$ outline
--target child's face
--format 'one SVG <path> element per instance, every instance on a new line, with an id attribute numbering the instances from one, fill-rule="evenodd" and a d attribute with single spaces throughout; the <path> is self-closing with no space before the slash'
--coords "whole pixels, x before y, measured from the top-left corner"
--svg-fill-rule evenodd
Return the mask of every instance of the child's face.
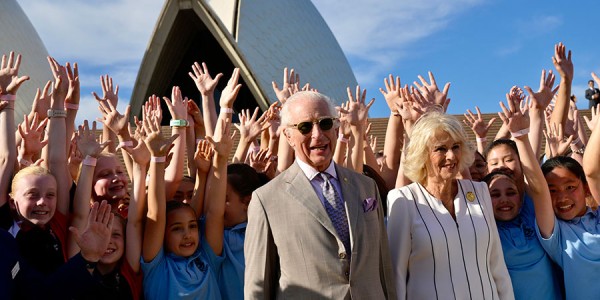
<path id="1" fill-rule="evenodd" d="M 108 265 L 112 264 L 116 264 L 122 257 L 125 250 L 125 233 L 123 223 L 115 217 L 112 227 L 112 231 L 110 241 L 108 246 L 104 254 L 100 259 L 100 263 Z"/>
<path id="2" fill-rule="evenodd" d="M 167 215 L 165 237 L 165 247 L 167 251 L 182 257 L 188 257 L 194 254 L 198 246 L 199 236 L 199 226 L 194 211 L 188 207 L 183 207 L 170 211 Z"/>
<path id="3" fill-rule="evenodd" d="M 516 152 L 508 145 L 501 144 L 491 149 L 488 153 L 487 160 L 487 164 L 488 172 L 492 172 L 494 170 L 502 167 L 507 168 L 513 173 L 513 178 L 518 181 L 522 179 L 523 175 L 521 167 L 519 158 Z"/>
<path id="4" fill-rule="evenodd" d="M 247 221 L 247 213 L 248 205 L 244 203 L 242 198 L 228 183 L 227 188 L 226 197 L 225 216 L 224 227 L 232 227 L 243 222 Z"/>
<path id="5" fill-rule="evenodd" d="M 479 154 L 475 154 L 475 159 L 473 163 L 470 167 L 469 169 L 472 180 L 477 181 L 481 181 L 482 178 L 486 175 L 487 175 L 487 168 L 486 161 Z"/>
<path id="6" fill-rule="evenodd" d="M 489 185 L 489 190 L 493 207 L 495 219 L 499 221 L 510 221 L 517 217 L 522 206 L 522 202 L 516 185 L 514 181 L 505 176 L 498 176 L 493 179 Z"/>
<path id="7" fill-rule="evenodd" d="M 93 179 L 93 192 L 95 200 L 108 200 L 112 204 L 115 200 L 119 200 L 125 198 L 127 193 L 128 179 L 125 171 L 119 162 L 115 157 L 108 157 L 100 156 L 97 161 L 97 166 L 95 167 Z"/>
<path id="8" fill-rule="evenodd" d="M 586 212 L 586 204 L 585 199 L 587 192 L 587 188 L 583 182 L 574 174 L 565 168 L 557 167 L 545 175 L 546 180 L 549 188 L 555 215 L 559 218 L 565 220 L 570 220 L 576 217 L 581 216 Z"/>
<path id="9" fill-rule="evenodd" d="M 57 184 L 55 178 L 49 175 L 32 175 L 23 176 L 16 185 L 16 190 L 12 192 L 12 199 L 19 216 L 32 224 L 42 226 L 48 223 L 52 218 L 55 212 L 57 197 Z"/>
<path id="10" fill-rule="evenodd" d="M 173 200 L 190 204 L 193 195 L 195 182 L 190 181 L 185 179 L 183 180 L 182 180 L 173 198 Z"/>

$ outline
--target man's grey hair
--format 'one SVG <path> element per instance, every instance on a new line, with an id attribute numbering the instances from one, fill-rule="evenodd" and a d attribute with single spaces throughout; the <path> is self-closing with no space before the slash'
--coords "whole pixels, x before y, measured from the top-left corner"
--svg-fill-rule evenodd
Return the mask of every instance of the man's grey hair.
<path id="1" fill-rule="evenodd" d="M 286 100 L 282 107 L 280 115 L 281 119 L 281 126 L 286 127 L 289 125 L 290 115 L 289 107 L 293 105 L 297 101 L 309 99 L 313 101 L 323 101 L 327 104 L 329 111 L 329 115 L 336 118 L 336 112 L 335 107 L 331 99 L 325 95 L 317 92 L 309 91 L 302 91 L 294 94 Z"/>

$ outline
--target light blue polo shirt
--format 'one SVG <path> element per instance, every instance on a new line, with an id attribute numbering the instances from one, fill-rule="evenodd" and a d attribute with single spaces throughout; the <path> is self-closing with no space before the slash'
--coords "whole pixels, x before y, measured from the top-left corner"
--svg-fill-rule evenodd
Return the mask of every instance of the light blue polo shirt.
<path id="1" fill-rule="evenodd" d="M 541 235 L 536 225 L 536 231 L 542 246 L 549 255 L 564 271 L 564 281 L 567 299 L 597 299 L 600 294 L 600 285 L 597 280 L 600 276 L 600 219 L 598 215 L 598 210 L 593 211 L 588 207 L 586 212 L 583 216 L 575 218 L 569 221 L 561 220 L 555 217 L 555 226 L 552 234 L 548 239 L 544 239 Z"/>
<path id="2" fill-rule="evenodd" d="M 518 216 L 514 219 L 510 221 L 497 221 L 497 226 L 502 246 L 504 257 L 512 282 L 515 299 L 562 299 L 562 287 L 561 270 L 551 260 L 542 247 L 536 235 L 534 210 L 532 201 L 528 195 L 525 195 L 522 208 Z"/>
<path id="3" fill-rule="evenodd" d="M 244 276 L 245 268 L 244 245 L 247 222 L 245 222 L 224 230 L 223 251 L 223 255 L 224 259 L 221 271 L 217 280 L 221 291 L 222 299 L 234 300 L 237 299 L 243 300 L 244 296 Z"/>
<path id="4" fill-rule="evenodd" d="M 145 262 L 143 258 L 141 260 L 141 265 L 144 276 L 143 289 L 144 287 L 144 295 L 147 300 L 160 299 L 209 299 L 221 300 L 221 295 L 217 281 L 218 273 L 224 258 L 215 255 L 215 254 L 204 238 L 201 238 L 201 245 L 192 256 L 186 258 L 174 255 L 170 253 L 165 254 L 164 248 L 160 250 L 156 257 L 150 262 Z"/>

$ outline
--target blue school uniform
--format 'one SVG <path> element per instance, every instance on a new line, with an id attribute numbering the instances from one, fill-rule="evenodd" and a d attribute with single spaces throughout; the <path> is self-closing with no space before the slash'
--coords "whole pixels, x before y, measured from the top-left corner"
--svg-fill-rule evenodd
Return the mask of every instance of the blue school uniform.
<path id="1" fill-rule="evenodd" d="M 244 276 L 245 268 L 244 245 L 247 222 L 244 222 L 237 225 L 224 231 L 223 251 L 224 260 L 220 274 L 218 278 L 218 282 L 223 299 L 231 300 L 244 298 Z"/>
<path id="2" fill-rule="evenodd" d="M 533 204 L 529 196 L 525 194 L 523 206 L 518 216 L 514 219 L 510 221 L 497 221 L 497 225 L 504 255 L 505 262 L 509 272 L 514 291 L 515 299 L 562 299 L 562 282 L 559 270 L 551 260 L 542 247 L 535 233 L 535 220 Z"/>
<path id="3" fill-rule="evenodd" d="M 564 275 L 564 281 L 567 299 L 596 299 L 600 293 L 600 286 L 597 281 L 600 276 L 600 219 L 598 214 L 598 210 L 591 210 L 589 207 L 583 216 L 575 218 L 569 221 L 561 220 L 555 217 L 555 225 L 552 234 L 549 238 L 545 239 L 541 236 L 538 226 L 536 230 L 539 239 L 544 249 L 555 262 L 563 269 Z"/>
<path id="4" fill-rule="evenodd" d="M 171 253 L 165 253 L 163 247 L 153 260 L 146 263 L 142 257 L 141 261 L 141 265 L 144 276 L 144 280 L 143 284 L 145 297 L 147 300 L 158 299 L 209 299 L 221 300 L 221 296 L 216 279 L 222 263 L 224 259 L 215 254 L 204 238 L 201 238 L 201 245 L 191 257 L 182 257 L 174 255 Z"/>

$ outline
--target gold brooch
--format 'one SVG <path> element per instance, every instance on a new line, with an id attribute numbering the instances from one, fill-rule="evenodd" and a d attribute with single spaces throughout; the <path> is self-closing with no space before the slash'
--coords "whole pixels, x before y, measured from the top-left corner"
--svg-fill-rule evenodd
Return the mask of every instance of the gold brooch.
<path id="1" fill-rule="evenodd" d="M 467 192 L 466 197 L 468 201 L 473 202 L 476 198 L 475 194 L 472 192 Z"/>

